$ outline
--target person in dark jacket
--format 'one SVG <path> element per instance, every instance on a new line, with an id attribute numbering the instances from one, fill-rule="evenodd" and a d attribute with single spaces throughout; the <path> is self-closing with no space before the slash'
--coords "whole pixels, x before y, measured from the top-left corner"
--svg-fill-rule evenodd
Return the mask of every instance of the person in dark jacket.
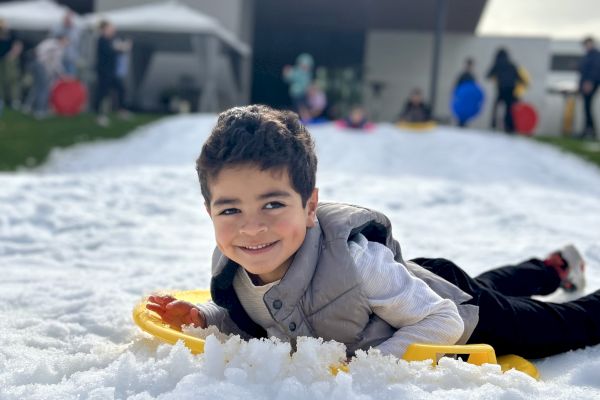
<path id="1" fill-rule="evenodd" d="M 428 104 L 424 100 L 422 91 L 418 88 L 414 88 L 411 92 L 409 97 L 405 104 L 403 109 L 399 117 L 399 122 L 406 122 L 410 123 L 417 122 L 426 122 L 431 120 L 431 110 Z"/>
<path id="2" fill-rule="evenodd" d="M 595 126 L 592 113 L 592 104 L 593 98 L 597 90 L 600 79 L 600 52 L 596 47 L 593 38 L 588 37 L 583 40 L 583 45 L 587 52 L 582 59 L 579 68 L 580 75 L 579 90 L 583 98 L 584 104 L 585 125 L 580 137 L 583 138 L 587 137 L 596 138 Z"/>
<path id="3" fill-rule="evenodd" d="M 510 133 L 514 132 L 514 122 L 512 112 L 512 107 L 516 100 L 514 93 L 515 88 L 518 83 L 523 81 L 520 76 L 517 68 L 510 58 L 508 51 L 504 48 L 499 48 L 496 54 L 494 63 L 487 74 L 487 79 L 495 79 L 497 90 L 497 94 L 493 109 L 491 125 L 492 129 L 496 129 L 496 113 L 498 104 L 504 103 L 505 107 L 504 122 L 504 128 L 505 132 Z"/>
<path id="4" fill-rule="evenodd" d="M 100 36 L 97 43 L 96 62 L 96 71 L 97 75 L 96 90 L 93 105 L 93 109 L 97 116 L 97 123 L 102 126 L 108 126 L 109 120 L 102 110 L 102 103 L 106 96 L 111 94 L 111 90 L 120 91 L 119 80 L 117 73 L 117 61 L 119 54 L 130 50 L 131 46 L 131 41 L 119 41 L 115 40 L 116 29 L 109 21 L 102 21 L 100 24 Z M 122 112 L 123 104 L 117 104 L 115 108 Z M 119 102 L 121 96 L 117 96 Z"/>

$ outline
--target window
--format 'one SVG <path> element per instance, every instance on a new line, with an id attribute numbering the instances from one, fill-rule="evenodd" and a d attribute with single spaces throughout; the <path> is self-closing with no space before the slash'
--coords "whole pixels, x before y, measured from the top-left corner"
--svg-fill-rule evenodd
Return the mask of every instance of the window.
<path id="1" fill-rule="evenodd" d="M 578 71 L 579 65 L 581 59 L 581 55 L 574 55 L 556 54 L 552 56 L 551 63 L 551 71 Z"/>

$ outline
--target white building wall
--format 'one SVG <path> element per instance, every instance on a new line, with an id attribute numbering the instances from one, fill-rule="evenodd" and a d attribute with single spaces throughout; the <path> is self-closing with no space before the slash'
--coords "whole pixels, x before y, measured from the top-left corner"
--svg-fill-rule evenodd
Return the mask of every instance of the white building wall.
<path id="1" fill-rule="evenodd" d="M 491 109 L 495 94 L 494 83 L 484 78 L 493 61 L 496 50 L 502 46 L 507 48 L 513 60 L 528 71 L 532 81 L 522 100 L 532 103 L 537 110 L 540 118 L 536 132 L 543 134 L 557 134 L 560 130 L 560 116 L 562 112 L 562 99 L 547 95 L 547 87 L 550 65 L 551 41 L 545 38 L 476 37 L 472 35 L 446 34 L 443 40 L 443 44 L 438 85 L 438 97 L 435 106 L 437 116 L 451 116 L 450 105 L 452 91 L 457 77 L 467 57 L 472 57 L 475 61 L 475 72 L 485 91 L 486 99 L 483 112 L 469 126 L 480 128 L 488 128 L 491 117 Z M 411 89 L 419 86 L 428 95 L 432 59 L 433 33 L 404 33 L 388 31 L 373 31 L 367 34 L 365 64 L 365 98 L 375 119 L 392 121 L 397 117 Z M 386 85 L 379 100 L 373 98 L 370 82 L 380 81 Z M 499 112 L 500 121 L 503 116 Z"/>

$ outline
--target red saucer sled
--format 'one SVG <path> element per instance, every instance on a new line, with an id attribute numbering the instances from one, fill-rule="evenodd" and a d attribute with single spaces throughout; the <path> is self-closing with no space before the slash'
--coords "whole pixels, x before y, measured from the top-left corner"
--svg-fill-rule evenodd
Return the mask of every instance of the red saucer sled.
<path id="1" fill-rule="evenodd" d="M 532 136 L 536 127 L 538 121 L 538 117 L 537 113 L 535 109 L 531 104 L 523 102 L 517 102 L 512 107 L 512 111 L 515 129 L 520 134 L 528 136 Z"/>
<path id="2" fill-rule="evenodd" d="M 67 78 L 57 81 L 51 90 L 50 97 L 50 104 L 57 115 L 67 116 L 71 116 L 79 114 L 82 111 L 87 99 L 87 91 L 84 85 L 76 79 Z"/>

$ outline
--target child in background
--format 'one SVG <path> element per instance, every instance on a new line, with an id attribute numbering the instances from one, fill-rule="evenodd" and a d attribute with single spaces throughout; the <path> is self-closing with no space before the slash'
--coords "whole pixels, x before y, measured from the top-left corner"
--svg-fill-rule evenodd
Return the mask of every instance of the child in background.
<path id="1" fill-rule="evenodd" d="M 319 86 L 318 82 L 313 82 L 308 88 L 306 97 L 307 107 L 308 114 L 304 116 L 300 114 L 300 116 L 303 121 L 307 120 L 312 121 L 319 118 L 322 118 L 325 112 L 327 105 L 327 97 L 325 93 Z"/>
<path id="2" fill-rule="evenodd" d="M 302 53 L 297 57 L 295 66 L 287 65 L 283 68 L 283 78 L 289 85 L 289 93 L 295 111 L 303 115 L 308 113 L 307 94 L 308 89 L 313 79 L 313 71 L 314 61 L 312 56 L 307 53 Z"/>
<path id="3" fill-rule="evenodd" d="M 369 130 L 374 128 L 374 124 L 370 123 L 367 117 L 367 113 L 363 106 L 359 105 L 354 105 L 350 110 L 348 116 L 341 120 L 340 126 L 342 127 L 356 129 L 361 129 Z"/>
<path id="4" fill-rule="evenodd" d="M 573 246 L 567 246 L 543 259 L 532 258 L 516 265 L 495 269 L 473 278 L 449 260 L 422 258 L 405 261 L 398 242 L 393 238 L 390 221 L 381 213 L 362 207 L 337 203 L 319 203 L 316 182 L 317 161 L 311 136 L 294 113 L 254 105 L 230 109 L 221 114 L 197 161 L 197 169 L 206 209 L 213 223 L 217 245 L 213 255 L 211 287 L 212 302 L 195 305 L 167 296 L 150 296 L 147 307 L 176 329 L 187 323 L 202 327 L 214 325 L 224 332 L 239 334 L 244 338 L 274 337 L 292 342 L 299 336 L 311 336 L 345 343 L 349 357 L 357 350 L 375 347 L 384 353 L 402 357 L 408 345 L 414 342 L 444 344 L 467 343 L 489 343 L 499 354 L 516 353 L 533 359 L 600 343 L 600 290 L 565 304 L 547 303 L 529 297 L 551 293 L 561 286 L 567 290 L 581 290 L 585 284 L 583 259 Z"/>
<path id="5" fill-rule="evenodd" d="M 455 89 L 464 83 L 473 82 L 477 82 L 474 73 L 474 62 L 473 58 L 469 57 L 465 61 L 464 67 L 457 79 L 454 87 Z"/>
<path id="6" fill-rule="evenodd" d="M 408 101 L 407 101 L 399 118 L 400 122 L 407 122 L 411 123 L 418 122 L 426 122 L 431 120 L 431 112 L 429 107 L 424 101 L 423 95 L 421 89 L 416 88 L 411 91 Z"/>

